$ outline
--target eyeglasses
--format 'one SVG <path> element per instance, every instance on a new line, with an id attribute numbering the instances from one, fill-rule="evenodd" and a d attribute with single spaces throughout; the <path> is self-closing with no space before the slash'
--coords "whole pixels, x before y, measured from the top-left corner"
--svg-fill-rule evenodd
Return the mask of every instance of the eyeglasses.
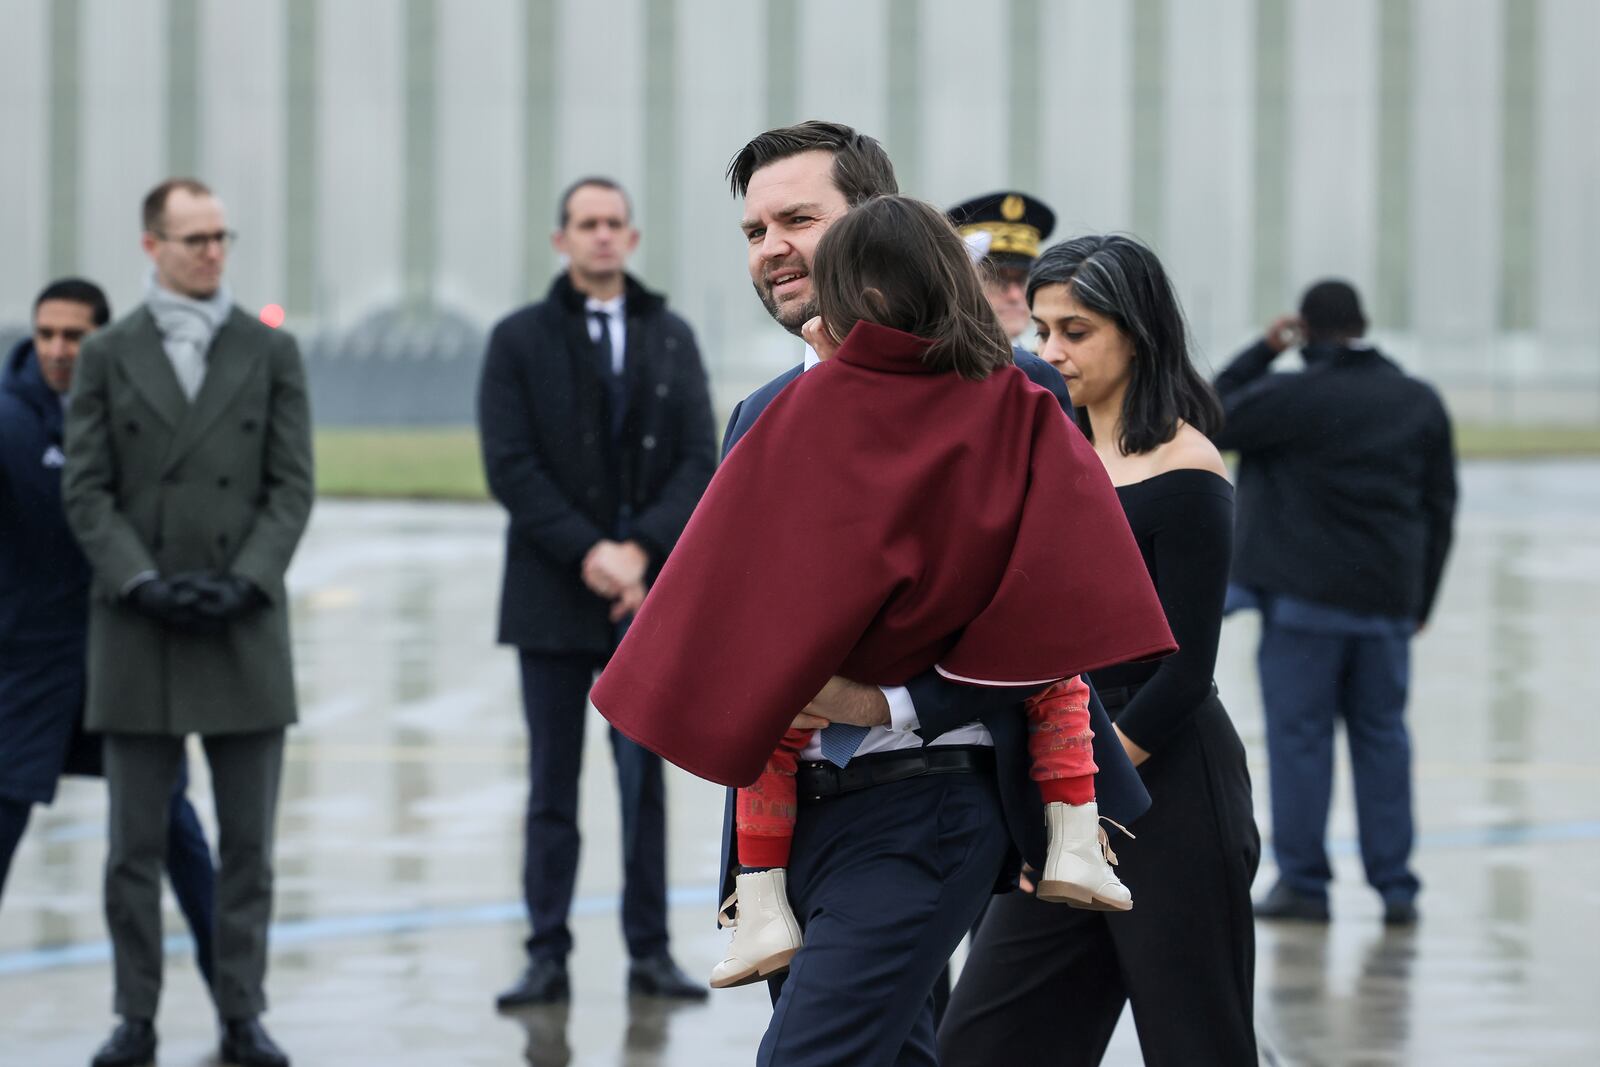
<path id="1" fill-rule="evenodd" d="M 190 253 L 200 253 L 206 250 L 212 243 L 216 243 L 225 251 L 238 240 L 238 232 L 230 229 L 226 229 L 213 232 L 189 234 L 182 236 L 173 236 L 157 233 L 158 240 L 182 244 Z"/>

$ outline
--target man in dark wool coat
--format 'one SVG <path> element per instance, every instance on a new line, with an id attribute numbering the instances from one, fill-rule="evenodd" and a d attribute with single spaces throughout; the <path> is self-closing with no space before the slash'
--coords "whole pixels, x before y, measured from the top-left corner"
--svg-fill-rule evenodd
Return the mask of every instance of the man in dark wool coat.
<path id="1" fill-rule="evenodd" d="M 34 302 L 32 336 L 18 344 L 0 367 L 0 544 L 7 548 L 0 556 L 0 894 L 33 805 L 52 802 L 61 775 L 103 775 L 101 737 L 83 731 L 89 566 L 67 526 L 61 503 L 64 407 L 82 341 L 110 320 L 109 304 L 98 285 L 70 277 L 49 283 Z M 185 793 L 188 778 L 182 768 L 168 807 L 167 868 L 176 899 L 192 931 L 198 968 L 210 983 L 215 870 L 198 818 Z"/>
<path id="2" fill-rule="evenodd" d="M 292 337 L 264 325 L 234 305 L 222 275 L 232 238 L 221 202 L 199 181 L 175 178 L 156 187 L 144 201 L 142 246 L 153 264 L 145 303 L 84 344 L 67 420 L 64 501 L 69 522 L 93 568 L 88 655 L 88 727 L 104 734 L 111 817 L 104 901 L 114 957 L 116 1011 L 124 1020 L 94 1059 L 95 1067 L 141 1064 L 153 1057 L 161 972 L 159 868 L 166 844 L 166 799 L 180 770 L 186 735 L 200 734 L 210 767 L 220 837 L 214 996 L 222 1022 L 221 1059 L 245 1067 L 284 1067 L 289 1061 L 261 1026 L 273 876 L 273 836 L 286 729 L 297 717 L 284 575 L 309 517 L 314 494 L 310 416 L 300 354 Z"/>
<path id="3" fill-rule="evenodd" d="M 526 824 L 523 887 L 531 928 L 524 973 L 497 998 L 499 1008 L 568 1000 L 567 959 L 574 943 L 567 923 L 579 861 L 578 788 L 588 693 L 688 521 L 716 465 L 714 430 L 706 378 L 690 327 L 624 269 L 639 239 L 625 191 L 610 178 L 587 177 L 572 184 L 561 198 L 553 243 L 567 264 L 543 300 L 514 312 L 496 325 L 488 345 L 478 400 L 483 457 L 490 489 L 509 514 L 498 640 L 518 648 L 529 749 L 530 790 Z M 627 982 L 630 993 L 702 1000 L 708 989 L 684 975 L 668 953 L 664 784 L 661 758 L 612 730 L 622 814 L 622 924 L 631 962 Z"/>

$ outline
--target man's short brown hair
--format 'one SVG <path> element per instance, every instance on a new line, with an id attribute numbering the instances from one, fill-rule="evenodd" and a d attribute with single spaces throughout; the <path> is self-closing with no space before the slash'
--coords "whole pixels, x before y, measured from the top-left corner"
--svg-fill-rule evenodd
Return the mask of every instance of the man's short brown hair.
<path id="1" fill-rule="evenodd" d="M 144 199 L 142 207 L 142 224 L 145 232 L 160 235 L 166 206 L 171 194 L 175 191 L 182 190 L 194 196 L 206 196 L 213 195 L 211 189 L 198 179 L 183 177 L 174 177 L 163 181 L 151 190 Z"/>
<path id="2" fill-rule="evenodd" d="M 877 140 L 842 124 L 809 119 L 799 124 L 767 131 L 748 142 L 731 160 L 726 173 L 733 195 L 744 197 L 752 176 L 757 170 L 786 158 L 810 151 L 826 151 L 833 154 L 831 179 L 851 208 L 873 197 L 898 194 L 898 187 L 893 166 L 885 150 Z"/>

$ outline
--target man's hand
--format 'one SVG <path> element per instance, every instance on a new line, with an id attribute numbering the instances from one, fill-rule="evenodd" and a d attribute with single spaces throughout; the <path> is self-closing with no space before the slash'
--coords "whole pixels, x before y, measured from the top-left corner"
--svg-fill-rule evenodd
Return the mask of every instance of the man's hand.
<path id="1" fill-rule="evenodd" d="M 1150 758 L 1150 753 L 1142 748 L 1134 742 L 1118 727 L 1113 725 L 1117 737 L 1133 766 L 1138 767 Z"/>
<path id="2" fill-rule="evenodd" d="M 202 615 L 197 609 L 197 597 L 194 591 L 184 580 L 155 577 L 141 582 L 126 594 L 125 601 L 141 614 L 170 629 L 187 632 L 213 631 L 219 628 L 218 624 Z"/>
<path id="3" fill-rule="evenodd" d="M 1266 329 L 1265 342 L 1275 353 L 1280 353 L 1301 342 L 1304 336 L 1304 324 L 1297 314 L 1285 314 L 1274 319 Z"/>
<path id="4" fill-rule="evenodd" d="M 201 617 L 219 623 L 229 623 L 266 605 L 268 599 L 250 580 L 238 575 L 213 572 L 195 572 L 174 576 L 172 582 L 175 587 L 188 590 L 192 597 L 194 612 Z"/>
<path id="5" fill-rule="evenodd" d="M 823 720 L 822 726 L 831 723 L 843 723 L 865 727 L 889 725 L 891 721 L 888 703 L 880 688 L 834 676 L 803 710 L 802 717 L 811 716 Z M 797 717 L 794 724 L 795 728 L 805 728 Z"/>
<path id="6" fill-rule="evenodd" d="M 628 587 L 613 601 L 609 615 L 611 622 L 616 623 L 626 620 L 635 614 L 643 604 L 647 592 L 642 582 Z"/>
<path id="7" fill-rule="evenodd" d="M 649 562 L 648 554 L 635 542 L 620 543 L 609 540 L 601 540 L 594 545 L 585 556 L 581 566 L 581 575 L 587 587 L 598 596 L 607 599 L 617 599 L 630 587 L 642 584 Z"/>

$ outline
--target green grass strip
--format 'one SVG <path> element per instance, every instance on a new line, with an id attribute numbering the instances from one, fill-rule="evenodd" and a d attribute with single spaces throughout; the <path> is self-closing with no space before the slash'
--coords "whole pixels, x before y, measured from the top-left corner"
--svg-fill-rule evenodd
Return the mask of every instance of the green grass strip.
<path id="1" fill-rule="evenodd" d="M 471 427 L 323 429 L 316 433 L 318 491 L 325 496 L 476 501 L 488 499 L 475 430 Z M 1457 426 L 1457 446 L 1462 459 L 1532 459 L 1600 456 L 1600 426 L 1542 426 L 1463 424 Z"/>
<path id="2" fill-rule="evenodd" d="M 483 500 L 488 498 L 475 428 L 428 428 L 318 429 L 315 438 L 318 493 L 327 496 L 454 500 Z"/>

